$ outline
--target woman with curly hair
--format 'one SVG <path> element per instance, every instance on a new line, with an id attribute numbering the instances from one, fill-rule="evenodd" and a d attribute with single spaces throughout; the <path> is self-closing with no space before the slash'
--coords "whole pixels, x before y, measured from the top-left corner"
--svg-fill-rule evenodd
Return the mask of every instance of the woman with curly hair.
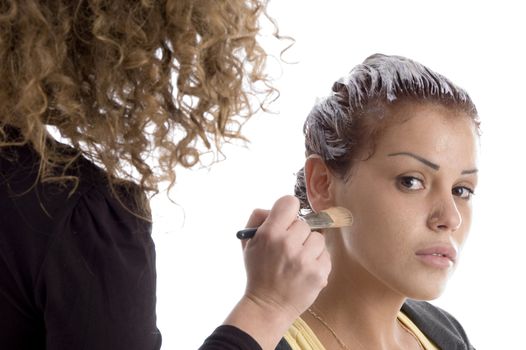
<path id="1" fill-rule="evenodd" d="M 416 62 L 403 57 L 375 54 L 355 67 L 348 75 L 334 83 L 330 95 L 314 106 L 304 125 L 306 156 L 305 167 L 299 172 L 295 191 L 305 211 L 318 211 L 341 205 L 352 213 L 354 221 L 351 227 L 325 230 L 326 243 L 332 259 L 332 269 L 328 284 L 321 292 L 313 304 L 293 325 L 280 345 L 279 350 L 385 349 L 468 350 L 473 348 L 460 323 L 447 312 L 425 301 L 439 297 L 458 263 L 460 252 L 469 232 L 472 214 L 472 197 L 477 184 L 477 162 L 479 131 L 479 120 L 475 106 L 467 93 L 443 76 Z"/>
<path id="2" fill-rule="evenodd" d="M 175 184 L 175 166 L 191 167 L 199 161 L 200 147 L 220 149 L 223 140 L 242 138 L 239 127 L 252 115 L 251 100 L 266 85 L 263 95 L 273 92 L 263 71 L 266 55 L 256 40 L 259 16 L 266 10 L 266 1 L 252 0 L 110 0 L 0 0 L 0 315 L 0 345 L 7 349 L 160 349 L 161 339 L 155 316 L 155 255 L 147 196 L 158 192 L 159 183 L 167 182 L 170 188 Z M 258 238 L 244 243 L 247 277 L 247 291 L 227 319 L 204 343 L 202 349 L 272 349 L 296 317 L 309 306 L 325 283 L 331 265 L 321 234 L 311 232 L 306 224 L 295 219 L 300 202 L 291 196 L 278 200 L 271 211 L 255 210 L 247 226 L 260 226 Z M 52 127 L 68 145 L 59 142 L 49 134 Z M 263 258 L 269 263 L 263 266 L 258 262 Z"/>

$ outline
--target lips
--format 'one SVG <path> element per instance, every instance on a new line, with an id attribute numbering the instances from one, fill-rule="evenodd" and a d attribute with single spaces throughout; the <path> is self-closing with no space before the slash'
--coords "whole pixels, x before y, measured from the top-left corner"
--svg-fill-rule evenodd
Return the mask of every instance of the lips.
<path id="1" fill-rule="evenodd" d="M 424 263 L 433 267 L 438 268 L 448 268 L 453 266 L 456 260 L 457 256 L 457 249 L 453 245 L 447 244 L 439 244 L 428 247 L 419 250 L 415 253 L 418 259 L 419 259 Z"/>

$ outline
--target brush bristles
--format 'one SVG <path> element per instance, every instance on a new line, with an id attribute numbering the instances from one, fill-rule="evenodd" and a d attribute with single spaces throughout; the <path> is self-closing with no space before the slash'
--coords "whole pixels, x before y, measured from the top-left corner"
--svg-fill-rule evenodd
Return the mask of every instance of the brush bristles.
<path id="1" fill-rule="evenodd" d="M 353 218 L 351 213 L 347 209 L 343 207 L 332 207 L 321 211 L 318 213 L 311 213 L 304 216 L 303 218 L 309 225 L 313 229 L 335 228 L 342 227 L 346 227 L 351 226 L 353 222 Z"/>

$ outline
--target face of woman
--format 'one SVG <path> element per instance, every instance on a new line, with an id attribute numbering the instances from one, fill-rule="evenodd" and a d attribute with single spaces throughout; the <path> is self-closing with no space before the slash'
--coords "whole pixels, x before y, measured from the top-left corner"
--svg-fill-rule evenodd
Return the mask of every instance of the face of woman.
<path id="1" fill-rule="evenodd" d="M 476 165 L 477 161 L 478 139 L 473 122 L 467 115 L 437 105 L 404 103 L 394 109 L 395 117 L 405 121 L 393 125 L 387 128 L 378 139 L 373 156 L 356 164 L 352 170 L 350 181 L 337 180 L 334 189 L 336 204 L 349 208 L 354 216 L 353 226 L 347 231 L 343 231 L 343 242 L 338 249 L 344 249 L 344 256 L 351 260 L 376 280 L 397 293 L 410 298 L 429 300 L 439 296 L 458 261 L 460 251 L 467 237 L 471 222 L 472 210 L 472 195 L 477 183 Z"/>

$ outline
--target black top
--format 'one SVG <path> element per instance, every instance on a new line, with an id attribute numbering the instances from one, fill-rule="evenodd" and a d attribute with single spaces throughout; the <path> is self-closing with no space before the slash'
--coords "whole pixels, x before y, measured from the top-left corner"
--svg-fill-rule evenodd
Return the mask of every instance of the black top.
<path id="1" fill-rule="evenodd" d="M 57 350 L 107 350 L 156 350 L 161 348 L 161 335 L 156 326 L 156 291 L 155 250 L 151 235 L 151 224 L 130 213 L 112 194 L 107 184 L 105 172 L 83 158 L 79 158 L 67 174 L 80 176 L 77 189 L 72 193 L 73 184 L 41 183 L 34 186 L 38 171 L 39 158 L 30 146 L 0 148 L 0 349 L 20 350 L 38 349 Z M 261 350 L 260 346 L 247 334 L 232 326 L 220 326 L 205 342 L 201 350 Z M 133 211 L 138 197 L 143 195 L 135 185 L 121 185 L 118 190 L 125 205 Z M 13 138 L 19 137 L 16 130 L 9 130 Z"/>
<path id="2" fill-rule="evenodd" d="M 156 278 L 154 245 L 151 236 L 151 224 L 133 215 L 116 200 L 107 186 L 104 173 L 85 159 L 79 159 L 69 173 L 80 174 L 80 182 L 75 192 L 70 195 L 73 183 L 62 185 L 55 183 L 39 184 L 33 188 L 38 170 L 38 158 L 30 147 L 0 148 L 0 347 L 4 349 L 128 349 L 147 350 L 160 348 L 161 336 L 156 326 L 155 295 Z M 136 189 L 122 187 L 123 199 L 128 204 L 126 197 L 139 194 Z"/>

